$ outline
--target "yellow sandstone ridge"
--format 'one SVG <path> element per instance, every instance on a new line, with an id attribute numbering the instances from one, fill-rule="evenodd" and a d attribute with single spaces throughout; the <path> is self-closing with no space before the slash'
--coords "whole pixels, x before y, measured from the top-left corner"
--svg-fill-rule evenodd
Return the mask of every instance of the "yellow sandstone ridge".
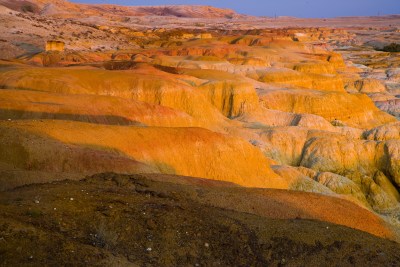
<path id="1" fill-rule="evenodd" d="M 400 122 L 396 122 L 384 125 L 383 125 L 369 130 L 364 132 L 364 137 L 369 140 L 383 141 L 388 140 L 400 140 Z"/>
<path id="2" fill-rule="evenodd" d="M 110 155 L 122 157 L 126 161 L 133 161 L 143 166 L 141 171 L 151 170 L 168 174 L 175 174 L 233 182 L 243 186 L 252 187 L 287 188 L 289 184 L 269 168 L 269 163 L 260 151 L 244 140 L 216 133 L 200 128 L 166 128 L 123 126 L 109 126 L 68 121 L 46 121 L 37 121 L 0 122 L 1 131 L 1 161 L 19 168 L 29 170 L 61 172 L 90 171 L 102 169 L 101 162 L 97 163 L 95 159 L 99 157 L 106 157 Z M 78 149 L 91 149 L 91 156 L 87 154 L 88 159 L 81 162 L 76 159 L 74 155 Z M 62 147 L 62 143 L 67 147 L 56 151 L 57 146 Z M 18 149 L 7 149 L 17 144 Z M 133 170 L 128 166 L 126 171 Z"/>
<path id="3" fill-rule="evenodd" d="M 20 68 L 7 70 L 0 72 L 0 86 L 7 88 L 13 88 L 32 89 L 50 92 L 68 94 L 83 94 L 107 96 L 112 96 L 139 101 L 151 104 L 161 105 L 185 112 L 194 118 L 208 124 L 209 128 L 215 128 L 224 124 L 224 118 L 210 102 L 199 92 L 193 88 L 183 79 L 177 83 L 175 77 L 159 70 L 146 68 L 133 71 L 113 71 L 110 76 L 110 71 L 95 69 L 77 69 L 48 68 L 44 69 L 38 68 Z"/>
<path id="4" fill-rule="evenodd" d="M 322 117 L 331 122 L 338 121 L 343 124 L 352 127 L 365 129 L 396 121 L 394 117 L 376 108 L 370 98 L 363 94 L 353 94 L 338 92 L 333 92 L 310 90 L 288 89 L 284 90 L 263 90 L 260 96 L 263 106 L 267 108 L 272 109 L 295 113 L 305 113 L 314 114 Z"/>
<path id="5" fill-rule="evenodd" d="M 282 86 L 291 86 L 303 88 L 308 89 L 313 89 L 327 91 L 333 91 L 344 92 L 344 85 L 342 80 L 340 76 L 336 75 L 328 74 L 320 74 L 304 72 L 301 72 L 293 70 L 280 68 L 281 69 L 270 69 L 263 71 L 260 70 L 250 74 L 247 76 L 249 77 L 265 83 L 269 83 L 278 84 Z"/>
<path id="6" fill-rule="evenodd" d="M 208 98 L 210 102 L 220 110 L 222 114 L 229 118 L 237 117 L 257 109 L 259 105 L 258 97 L 254 88 L 253 85 L 248 83 L 225 80 L 226 81 L 211 81 L 204 84 L 200 86 L 200 90 L 204 91 L 204 95 Z"/>
<path id="7" fill-rule="evenodd" d="M 202 124 L 184 112 L 161 106 L 117 97 L 90 95 L 77 95 L 21 90 L 2 89 L 0 92 L 0 119 L 6 120 L 10 119 L 14 120 L 23 119 L 47 119 L 68 120 L 111 125 L 138 125 L 149 126 L 172 127 L 207 127 L 207 124 Z"/>
<path id="8" fill-rule="evenodd" d="M 336 136 L 325 137 L 321 136 L 320 137 L 311 139 L 305 145 L 300 165 L 319 171 L 326 172 L 330 172 L 343 175 L 360 185 L 363 190 L 371 199 L 371 203 L 378 209 L 383 209 L 397 205 L 398 195 L 395 190 L 393 184 L 400 185 L 400 159 L 400 144 L 398 140 L 392 140 L 384 142 L 379 142 L 360 140 L 352 140 L 344 137 Z"/>

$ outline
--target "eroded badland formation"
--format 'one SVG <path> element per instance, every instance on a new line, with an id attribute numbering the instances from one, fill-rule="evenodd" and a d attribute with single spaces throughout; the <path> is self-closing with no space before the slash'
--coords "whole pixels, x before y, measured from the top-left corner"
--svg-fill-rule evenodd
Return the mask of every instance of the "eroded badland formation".
<path id="1" fill-rule="evenodd" d="M 379 51 L 391 43 L 400 43 L 400 16 L 324 19 L 262 18 L 239 15 L 232 11 L 200 6 L 130 7 L 106 5 L 79 5 L 60 0 L 0 0 L 0 243 L 0 266 L 32 265 L 167 266 L 274 266 L 287 264 L 291 266 L 318 265 L 394 266 L 400 264 L 400 190 L 400 53 Z"/>

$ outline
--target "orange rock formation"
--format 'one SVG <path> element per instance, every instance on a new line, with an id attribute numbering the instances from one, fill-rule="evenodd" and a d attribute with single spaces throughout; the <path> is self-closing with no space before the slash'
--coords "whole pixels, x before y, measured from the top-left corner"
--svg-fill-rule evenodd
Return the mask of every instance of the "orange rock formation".
<path id="1" fill-rule="evenodd" d="M 60 52 L 64 51 L 65 47 L 65 43 L 60 41 L 47 41 L 46 44 L 45 50 L 48 51 L 60 51 Z"/>

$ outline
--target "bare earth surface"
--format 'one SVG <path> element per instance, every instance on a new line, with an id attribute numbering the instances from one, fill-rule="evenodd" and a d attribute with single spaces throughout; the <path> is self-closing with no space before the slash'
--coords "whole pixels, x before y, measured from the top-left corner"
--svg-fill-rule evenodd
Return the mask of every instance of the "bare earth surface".
<path id="1" fill-rule="evenodd" d="M 153 176 L 127 176 L 112 174 L 102 174 L 77 182 L 66 181 L 43 185 L 29 186 L 3 193 L 0 199 L 0 233 L 2 237 L 0 245 L 1 264 L 6 266 L 25 265 L 47 265 L 102 266 L 106 265 L 131 266 L 184 266 L 188 265 L 211 266 L 278 266 L 282 265 L 295 266 L 315 265 L 360 266 L 372 265 L 393 266 L 400 264 L 399 247 L 397 243 L 379 238 L 363 232 L 329 223 L 306 219 L 301 215 L 295 218 L 276 219 L 263 215 L 257 215 L 251 212 L 243 213 L 232 207 L 228 209 L 204 203 L 204 199 L 212 195 L 217 204 L 229 190 L 224 184 L 206 185 L 195 181 L 196 185 L 180 184 L 165 182 L 166 177 L 162 177 L 163 182 L 152 181 Z M 296 209 L 288 208 L 278 210 L 282 217 L 291 213 Z M 171 177 L 171 181 L 182 180 L 187 182 L 189 178 Z M 215 185 L 222 195 L 215 195 Z M 274 194 L 274 191 L 266 190 L 266 194 Z"/>

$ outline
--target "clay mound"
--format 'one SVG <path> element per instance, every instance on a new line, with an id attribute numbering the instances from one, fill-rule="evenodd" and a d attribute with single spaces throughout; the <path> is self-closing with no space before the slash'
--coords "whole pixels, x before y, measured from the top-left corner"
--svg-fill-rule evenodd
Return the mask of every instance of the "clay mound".
<path id="1" fill-rule="evenodd" d="M 224 80 L 226 81 L 211 81 L 201 85 L 199 89 L 202 90 L 204 95 L 208 98 L 211 103 L 220 110 L 222 114 L 229 118 L 234 118 L 253 111 L 259 108 L 259 100 L 255 89 L 253 85 L 249 83 L 234 81 Z"/>
<path id="2" fill-rule="evenodd" d="M 229 43 L 239 45 L 253 46 L 257 46 L 272 47 L 276 48 L 284 44 L 287 48 L 296 47 L 302 46 L 297 43 L 293 42 L 292 38 L 289 36 L 281 35 L 281 37 L 278 33 L 277 35 L 270 37 L 264 37 L 248 35 L 243 36 L 236 38 Z"/>
<path id="3" fill-rule="evenodd" d="M 327 60 L 328 62 L 333 65 L 337 68 L 342 68 L 346 66 L 343 58 L 341 54 L 333 52 L 332 52 L 328 54 Z"/>
<path id="4" fill-rule="evenodd" d="M 380 80 L 374 79 L 368 78 L 370 79 L 366 79 L 358 80 L 355 82 L 355 87 L 359 92 L 364 93 L 372 93 L 385 92 L 386 90 L 386 88 L 384 84 Z"/>
<path id="5" fill-rule="evenodd" d="M 2 129 L 0 135 L 1 144 L 0 159 L 0 190 L 4 190 L 18 186 L 34 183 L 39 183 L 67 179 L 77 179 L 81 178 L 82 174 L 91 174 L 108 171 L 113 171 L 123 173 L 137 173 L 148 172 L 155 173 L 160 172 L 155 167 L 126 156 L 114 150 L 101 147 L 91 146 L 82 146 L 78 144 L 68 144 L 43 136 L 39 136 L 22 130 L 1 127 Z"/>
<path id="6" fill-rule="evenodd" d="M 281 68 L 276 69 L 272 68 L 263 71 L 259 70 L 248 74 L 247 76 L 253 79 L 266 83 L 273 83 L 282 86 L 299 87 L 307 89 L 313 89 L 327 91 L 333 91 L 344 92 L 344 87 L 343 82 L 340 76 L 327 74 L 317 74 L 313 73 L 301 72 L 293 70 Z"/>
<path id="7" fill-rule="evenodd" d="M 268 157 L 275 161 L 275 164 L 308 167 L 307 172 L 303 172 L 304 168 L 300 168 L 300 174 L 297 168 L 285 166 L 273 167 L 273 170 L 287 181 L 290 181 L 290 189 L 311 192 L 316 192 L 330 195 L 334 192 L 365 207 L 372 208 L 376 211 L 384 213 L 397 208 L 399 197 L 396 187 L 399 183 L 399 140 L 391 140 L 387 142 L 378 142 L 361 140 L 362 130 L 349 129 L 345 127 L 336 127 L 337 131 L 317 131 L 302 127 L 267 127 L 253 123 L 229 132 L 233 135 L 241 136 L 258 148 Z"/>
<path id="8" fill-rule="evenodd" d="M 285 112 L 276 110 L 272 110 L 261 107 L 259 109 L 250 113 L 245 114 L 239 117 L 238 120 L 245 122 L 251 125 L 264 125 L 272 127 L 287 126 L 295 126 L 304 127 L 308 129 L 323 130 L 336 132 L 338 129 L 333 126 L 330 122 L 323 118 L 319 116 L 311 114 L 302 114 Z"/>
<path id="9" fill-rule="evenodd" d="M 324 62 L 309 62 L 307 63 L 301 63 L 294 65 L 293 70 L 305 73 L 325 74 L 335 74 L 337 73 L 335 67 L 331 64 Z"/>
<path id="10" fill-rule="evenodd" d="M 45 52 L 39 53 L 32 56 L 26 58 L 27 61 L 34 64 L 44 66 L 65 66 L 73 64 L 78 64 L 92 61 L 93 58 L 84 53 L 74 52 L 47 51 Z"/>
<path id="11" fill-rule="evenodd" d="M 0 119 L 6 120 L 27 119 L 51 119 L 79 121 L 93 123 L 115 125 L 133 125 L 171 127 L 184 127 L 207 126 L 199 123 L 186 113 L 169 108 L 137 101 L 108 96 L 84 95 L 70 95 L 35 91 L 2 89 L 0 92 Z"/>
<path id="12" fill-rule="evenodd" d="M 260 151 L 244 140 L 216 133 L 200 128 L 168 128 L 121 126 L 115 126 L 63 121 L 12 121 L 10 122 L 1 122 L 1 161 L 19 169 L 56 172 L 92 172 L 104 167 L 97 165 L 96 156 L 102 154 L 121 157 L 127 160 L 138 161 L 156 172 L 184 175 L 233 182 L 244 186 L 259 187 L 288 188 L 290 184 L 278 176 L 269 167 L 269 162 Z M 78 157 L 69 154 L 70 148 L 72 154 L 77 150 L 93 150 L 94 156 L 87 155 L 85 161 L 80 162 Z M 61 144 L 65 144 L 65 149 L 59 149 Z M 108 166 L 114 165 L 111 159 Z M 133 170 L 127 169 L 123 172 L 128 172 Z M 19 149 L 9 149 L 14 146 Z"/>
<path id="13" fill-rule="evenodd" d="M 378 108 L 384 111 L 385 111 L 390 114 L 397 117 L 399 120 L 400 118 L 400 100 L 398 95 L 397 98 L 384 101 L 376 101 L 375 103 Z"/>
<path id="14" fill-rule="evenodd" d="M 131 99 L 152 104 L 166 106 L 186 113 L 199 122 L 202 127 L 211 128 L 216 128 L 226 124 L 222 114 L 230 119 L 258 109 L 259 105 L 259 99 L 252 83 L 243 81 L 236 75 L 226 72 L 211 70 L 195 70 L 158 66 L 154 67 L 147 64 L 132 63 L 132 69 L 124 71 L 118 70 L 106 70 L 83 68 L 23 68 L 9 69 L 0 74 L 0 86 L 7 88 L 20 88 L 32 90 L 37 90 L 67 94 L 85 94 L 107 96 L 114 96 L 127 99 Z"/>
<path id="15" fill-rule="evenodd" d="M 0 217 L 2 222 L 0 233 L 10 241 L 1 243 L 3 254 L 0 261 L 2 265 L 17 265 L 24 264 L 41 265 L 45 264 L 80 265 L 83 259 L 88 265 L 140 265 L 147 264 L 172 266 L 181 265 L 206 265 L 216 262 L 226 266 L 243 265 L 247 266 L 288 264 L 296 266 L 303 265 L 385 265 L 389 262 L 396 266 L 399 262 L 399 244 L 350 228 L 325 222 L 345 214 L 348 218 L 357 215 L 355 221 L 348 223 L 376 235 L 392 239 L 393 233 L 378 217 L 345 201 L 324 197 L 319 195 L 269 190 L 256 190 L 210 185 L 180 177 L 161 177 L 165 182 L 156 182 L 148 179 L 161 179 L 156 176 L 126 176 L 111 174 L 100 174 L 79 182 L 66 181 L 58 183 L 29 186 L 0 194 Z M 184 180 L 184 185 L 176 180 Z M 315 210 L 319 215 L 313 216 Z"/>
<path id="16" fill-rule="evenodd" d="M 211 56 L 223 59 L 224 58 L 236 57 L 239 52 L 237 46 L 220 43 L 217 46 L 215 42 L 211 43 L 209 40 L 207 44 L 203 44 L 201 43 L 197 45 L 195 44 L 189 43 L 190 45 L 185 46 L 181 48 L 177 48 L 169 50 L 164 52 L 165 55 L 172 56 L 191 56 L 195 57 L 200 56 Z"/>
<path id="17" fill-rule="evenodd" d="M 400 140 L 400 122 L 397 122 L 385 125 L 364 132 L 364 137 L 369 140 L 373 140 L 382 141 L 396 139 Z"/>
<path id="18" fill-rule="evenodd" d="M 67 94 L 84 94 L 106 96 L 113 96 L 169 107 L 186 113 L 198 120 L 208 124 L 209 128 L 223 125 L 225 120 L 221 113 L 199 92 L 194 89 L 189 82 L 184 81 L 186 77 L 181 77 L 164 72 L 145 65 L 132 70 L 124 71 L 113 71 L 85 68 L 15 68 L 5 69 L 0 72 L 0 87 L 5 88 L 17 88 Z"/>
<path id="19" fill-rule="evenodd" d="M 357 128 L 372 128 L 387 123 L 396 121 L 395 118 L 383 112 L 376 108 L 371 100 L 366 95 L 360 94 L 352 94 L 336 92 L 317 91 L 313 90 L 277 89 L 279 90 L 258 90 L 263 106 L 267 108 L 272 109 L 295 113 L 305 113 L 318 115 L 330 121 L 339 121 L 345 125 Z"/>
<path id="20" fill-rule="evenodd" d="M 235 65 L 248 65 L 262 67 L 270 67 L 270 63 L 268 62 L 264 59 L 256 57 L 249 57 L 251 58 L 246 58 L 242 59 L 238 58 L 232 58 L 228 59 L 229 62 Z"/>
<path id="21" fill-rule="evenodd" d="M 343 136 L 332 136 L 322 136 L 309 139 L 304 148 L 302 158 L 300 165 L 319 171 L 323 171 L 341 174 L 350 178 L 360 184 L 368 184 L 368 187 L 371 186 L 371 192 L 380 190 L 381 185 L 376 176 L 381 172 L 385 173 L 388 177 L 383 176 L 385 181 L 389 184 L 393 184 L 400 185 L 399 159 L 400 155 L 399 150 L 400 144 L 399 140 L 391 140 L 384 142 L 380 142 L 361 140 L 352 140 Z M 377 182 L 379 186 L 374 186 Z"/>

